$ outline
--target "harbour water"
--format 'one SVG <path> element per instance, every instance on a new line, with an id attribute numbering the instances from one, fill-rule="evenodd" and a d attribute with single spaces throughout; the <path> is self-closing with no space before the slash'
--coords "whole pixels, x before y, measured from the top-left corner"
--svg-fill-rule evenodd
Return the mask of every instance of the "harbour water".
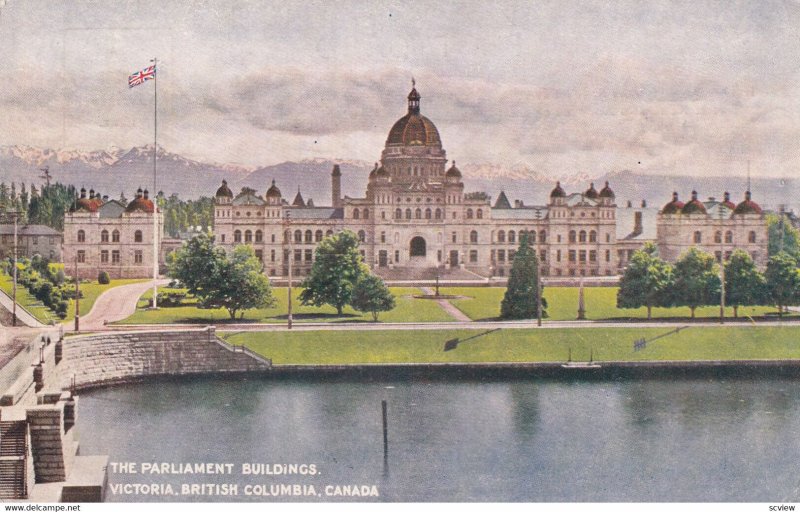
<path id="1" fill-rule="evenodd" d="M 800 501 L 800 476 L 796 470 L 800 452 L 800 380 L 787 378 L 759 379 L 714 378 L 607 381 L 542 380 L 436 381 L 395 379 L 386 381 L 275 379 L 209 378 L 152 382 L 81 392 L 77 426 L 82 454 L 108 454 L 114 466 L 110 466 L 108 501 L 331 501 L 335 500 L 428 501 Z M 381 400 L 388 401 L 388 458 L 384 460 L 381 412 Z M 232 464 L 231 474 L 196 473 L 204 463 Z M 171 463 L 165 474 L 142 474 L 143 464 Z M 242 474 L 244 465 L 264 471 L 272 474 Z M 380 495 L 343 498 L 334 493 L 345 492 Z M 137 472 L 120 472 L 120 463 L 132 463 Z M 167 483 L 175 494 L 152 495 L 165 490 Z"/>

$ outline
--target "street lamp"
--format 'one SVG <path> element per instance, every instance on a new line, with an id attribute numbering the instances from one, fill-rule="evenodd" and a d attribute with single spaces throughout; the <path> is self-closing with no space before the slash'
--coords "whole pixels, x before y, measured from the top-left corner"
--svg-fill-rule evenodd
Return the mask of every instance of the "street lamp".
<path id="1" fill-rule="evenodd" d="M 285 216 L 289 246 L 288 257 L 288 282 L 287 289 L 288 287 L 287 296 L 288 294 L 287 303 L 288 301 L 287 310 L 287 329 L 292 329 L 292 323 L 293 319 L 292 314 L 292 279 L 293 249 L 293 235 L 291 229 L 291 212 L 287 209 Z"/>
<path id="2" fill-rule="evenodd" d="M 718 209 L 720 224 L 720 278 L 721 282 L 720 297 L 720 324 L 724 324 L 725 296 L 725 248 L 724 244 L 725 240 L 724 219 L 725 212 L 722 204 L 718 204 Z"/>
<path id="3" fill-rule="evenodd" d="M 12 249 L 13 253 L 13 271 L 12 300 L 12 326 L 17 326 L 17 312 L 16 314 L 17 302 L 16 297 L 17 291 L 18 269 L 17 270 L 18 250 L 18 222 L 19 212 L 14 209 L 6 209 L 6 215 L 12 219 L 14 224 Z"/>

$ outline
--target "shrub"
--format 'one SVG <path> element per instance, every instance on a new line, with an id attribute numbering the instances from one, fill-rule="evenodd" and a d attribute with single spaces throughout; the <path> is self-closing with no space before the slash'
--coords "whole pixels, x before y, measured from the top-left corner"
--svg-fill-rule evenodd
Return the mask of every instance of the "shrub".
<path id="1" fill-rule="evenodd" d="M 111 281 L 108 272 L 104 271 L 100 271 L 98 275 L 98 283 L 102 285 L 110 284 Z"/>

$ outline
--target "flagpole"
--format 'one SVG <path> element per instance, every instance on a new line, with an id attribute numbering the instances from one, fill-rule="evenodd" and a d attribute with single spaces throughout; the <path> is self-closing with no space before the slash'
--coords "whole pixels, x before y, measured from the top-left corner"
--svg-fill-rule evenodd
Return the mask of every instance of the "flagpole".
<path id="1" fill-rule="evenodd" d="M 158 261 L 158 206 L 157 201 L 158 197 L 157 190 L 157 78 L 158 74 L 157 63 L 157 58 L 153 58 L 153 68 L 154 72 L 153 76 L 154 86 L 154 144 L 153 167 L 153 204 L 154 208 L 153 215 L 153 287 L 152 308 L 157 309 L 157 283 L 159 262 Z"/>

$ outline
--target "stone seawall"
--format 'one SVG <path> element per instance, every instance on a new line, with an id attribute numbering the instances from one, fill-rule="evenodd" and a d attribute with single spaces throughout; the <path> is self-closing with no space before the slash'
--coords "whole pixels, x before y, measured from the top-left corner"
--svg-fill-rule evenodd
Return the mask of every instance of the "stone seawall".
<path id="1" fill-rule="evenodd" d="M 148 331 L 125 333 L 109 333 L 71 337 L 64 339 L 63 356 L 66 366 L 61 376 L 61 389 L 76 389 L 116 383 L 140 380 L 149 376 L 249 372 L 262 372 L 270 369 L 271 361 L 240 347 L 235 348 L 225 343 L 217 337 L 213 328 L 173 331 Z"/>

